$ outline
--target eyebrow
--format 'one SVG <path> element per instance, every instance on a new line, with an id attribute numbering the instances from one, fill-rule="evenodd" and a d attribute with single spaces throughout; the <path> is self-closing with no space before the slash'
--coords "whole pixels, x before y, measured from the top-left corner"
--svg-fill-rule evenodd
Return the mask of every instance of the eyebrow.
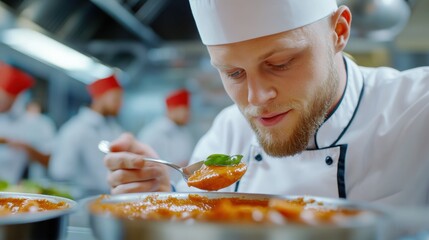
<path id="1" fill-rule="evenodd" d="M 297 48 L 298 47 L 277 47 L 279 48 L 275 48 L 264 54 L 258 57 L 258 61 L 261 61 L 265 59 L 278 52 L 284 52 L 289 50 L 290 53 L 290 50 L 293 50 Z"/>
<path id="2" fill-rule="evenodd" d="M 265 53 L 257 58 L 258 61 L 261 61 L 267 58 L 275 53 L 282 51 L 285 51 L 293 48 L 278 47 L 276 48 L 275 48 L 266 53 Z M 233 66 L 221 64 L 216 64 L 218 63 L 211 62 L 211 65 L 218 69 L 226 69 L 233 68 Z"/>
<path id="3" fill-rule="evenodd" d="M 284 51 L 285 49 L 283 48 L 279 49 L 281 48 L 276 48 L 258 57 L 258 61 L 261 61 L 267 58 L 275 53 L 280 51 Z"/>
<path id="4" fill-rule="evenodd" d="M 295 43 L 295 46 L 291 47 L 285 46 L 275 47 L 269 51 L 263 54 L 256 59 L 259 61 L 261 61 L 278 52 L 286 51 L 290 50 L 291 51 L 298 49 L 296 48 L 301 48 L 305 46 L 305 41 L 299 41 L 297 45 L 297 43 Z M 211 60 L 211 65 L 218 69 L 225 69 L 232 68 L 235 66 L 220 64 L 218 64 L 212 61 Z"/>
<path id="5" fill-rule="evenodd" d="M 226 69 L 231 68 L 233 67 L 229 65 L 219 64 L 215 63 L 211 61 L 211 65 L 216 68 L 219 69 Z"/>
<path id="6" fill-rule="evenodd" d="M 306 41 L 301 40 L 301 41 L 296 42 L 295 41 L 294 46 L 282 46 L 273 48 L 273 49 L 266 53 L 258 57 L 258 61 L 261 61 L 278 52 L 286 51 L 290 50 L 288 51 L 296 50 L 296 49 L 304 47 L 306 45 Z"/>

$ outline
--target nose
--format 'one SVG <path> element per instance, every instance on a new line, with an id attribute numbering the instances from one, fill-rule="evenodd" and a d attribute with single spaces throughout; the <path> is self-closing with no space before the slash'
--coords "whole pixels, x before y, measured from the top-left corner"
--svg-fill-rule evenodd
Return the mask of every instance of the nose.
<path id="1" fill-rule="evenodd" d="M 269 80 L 261 78 L 262 77 L 254 77 L 250 78 L 248 74 L 247 80 L 248 86 L 248 102 L 253 105 L 256 106 L 260 106 L 268 103 L 272 100 L 277 96 L 277 92 L 275 88 L 270 82 Z"/>

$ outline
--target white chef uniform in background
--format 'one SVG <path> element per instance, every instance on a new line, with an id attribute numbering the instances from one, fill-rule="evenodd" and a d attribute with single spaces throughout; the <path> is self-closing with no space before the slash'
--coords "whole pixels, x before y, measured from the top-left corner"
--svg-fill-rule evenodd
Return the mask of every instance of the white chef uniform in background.
<path id="1" fill-rule="evenodd" d="M 0 63 L 0 87 L 1 95 L 0 120 L 0 154 L 0 180 L 4 180 L 12 184 L 16 184 L 22 179 L 25 170 L 32 160 L 26 151 L 9 145 L 8 141 L 14 141 L 23 143 L 46 155 L 50 154 L 52 142 L 55 135 L 55 125 L 52 120 L 42 115 L 36 116 L 29 114 L 25 111 L 25 101 L 22 94 L 28 89 L 34 85 L 35 81 L 31 76 L 14 67 L 4 63 Z M 9 100 L 2 98 L 7 97 Z M 8 106 L 5 104 L 13 104 Z"/>
<path id="2" fill-rule="evenodd" d="M 193 136 L 190 130 L 187 126 L 190 116 L 190 92 L 185 89 L 179 89 L 169 93 L 165 100 L 166 108 L 166 115 L 160 118 L 155 120 L 145 127 L 141 129 L 137 136 L 138 139 L 146 144 L 150 145 L 159 154 L 160 158 L 174 163 L 180 166 L 186 166 L 190 159 L 195 143 Z M 172 182 L 175 183 L 183 177 L 175 170 L 170 170 L 170 177 Z"/>
<path id="3" fill-rule="evenodd" d="M 73 117 L 61 127 L 49 167 L 49 172 L 53 179 L 71 183 L 75 189 L 73 193 L 77 198 L 95 194 L 109 193 L 110 189 L 107 180 L 107 175 L 108 171 L 105 167 L 103 163 L 104 154 L 99 151 L 97 147 L 98 143 L 102 140 L 106 140 L 110 141 L 118 137 L 123 131 L 122 127 L 118 124 L 114 118 L 118 112 L 121 106 L 122 96 L 122 89 L 114 75 L 95 81 L 88 86 L 88 88 L 93 100 L 90 107 L 81 107 L 77 115 Z M 109 112 L 105 109 L 112 109 L 113 112 Z"/>

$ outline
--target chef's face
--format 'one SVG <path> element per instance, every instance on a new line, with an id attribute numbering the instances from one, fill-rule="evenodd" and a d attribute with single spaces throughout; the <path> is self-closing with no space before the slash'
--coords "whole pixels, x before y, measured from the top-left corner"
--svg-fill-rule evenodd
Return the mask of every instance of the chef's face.
<path id="1" fill-rule="evenodd" d="M 337 94 L 338 84 L 338 75 L 334 66 L 334 54 L 333 45 L 318 27 L 310 25 L 305 27 L 286 32 L 232 44 L 208 46 L 208 48 L 212 63 L 219 71 L 226 91 L 240 109 L 249 122 L 256 134 L 261 145 L 267 153 L 273 156 L 286 156 L 295 154 L 305 150 L 310 139 L 323 121 Z"/>
<path id="2" fill-rule="evenodd" d="M 167 113 L 169 118 L 177 124 L 177 125 L 182 126 L 186 125 L 189 121 L 190 117 L 190 108 L 187 106 L 178 106 L 176 107 L 168 108 Z"/>
<path id="3" fill-rule="evenodd" d="M 102 96 L 104 104 L 104 115 L 109 116 L 117 116 L 119 113 L 122 105 L 123 97 L 123 90 L 119 89 L 114 89 L 107 92 Z"/>
<path id="4" fill-rule="evenodd" d="M 12 107 L 15 101 L 16 97 L 8 93 L 1 89 L 0 90 L 0 113 L 8 112 Z"/>

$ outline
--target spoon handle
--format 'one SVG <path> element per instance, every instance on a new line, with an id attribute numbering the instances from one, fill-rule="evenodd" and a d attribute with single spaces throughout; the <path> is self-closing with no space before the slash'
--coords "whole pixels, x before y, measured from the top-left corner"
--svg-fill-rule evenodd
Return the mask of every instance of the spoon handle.
<path id="1" fill-rule="evenodd" d="M 152 162 L 159 163 L 170 166 L 171 167 L 179 171 L 181 171 L 181 167 L 173 163 L 159 159 L 150 158 L 148 157 L 140 156 L 140 160 L 141 158 L 142 160 Z"/>
<path id="2" fill-rule="evenodd" d="M 146 157 L 139 155 L 140 159 L 147 161 L 159 163 L 169 166 L 177 170 L 183 174 L 182 169 L 181 167 L 175 164 L 164 160 L 147 157 Z M 105 140 L 103 140 L 99 142 L 98 147 L 100 151 L 106 154 L 110 153 L 110 142 Z"/>

